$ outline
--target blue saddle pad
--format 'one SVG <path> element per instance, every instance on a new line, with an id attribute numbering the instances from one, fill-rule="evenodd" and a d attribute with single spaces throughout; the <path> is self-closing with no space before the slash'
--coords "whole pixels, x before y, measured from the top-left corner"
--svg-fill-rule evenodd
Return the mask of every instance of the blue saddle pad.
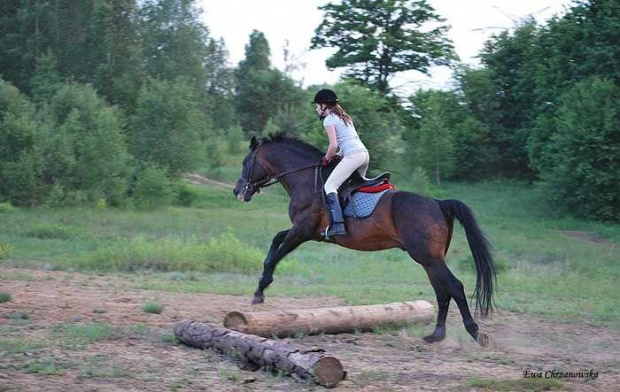
<path id="1" fill-rule="evenodd" d="M 379 200 L 383 194 L 390 190 L 385 190 L 377 193 L 369 193 L 357 192 L 352 195 L 350 202 L 345 205 L 343 213 L 345 217 L 360 218 L 364 218 L 370 216 L 374 210 Z"/>

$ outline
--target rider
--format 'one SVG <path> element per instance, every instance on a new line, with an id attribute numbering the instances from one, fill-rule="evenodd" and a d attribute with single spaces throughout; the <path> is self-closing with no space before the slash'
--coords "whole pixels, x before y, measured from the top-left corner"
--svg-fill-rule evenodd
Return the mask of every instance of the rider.
<path id="1" fill-rule="evenodd" d="M 329 147 L 326 154 L 323 158 L 323 166 L 328 164 L 337 155 L 343 158 L 336 166 L 324 185 L 327 206 L 331 216 L 330 225 L 326 231 L 326 237 L 346 235 L 343 216 L 337 193 L 338 189 L 342 184 L 356 169 L 361 176 L 365 177 L 369 163 L 369 154 L 367 149 L 360 139 L 354 126 L 352 119 L 339 104 L 338 98 L 332 90 L 322 89 L 316 93 L 313 101 L 316 105 L 316 111 L 323 122 L 329 141 Z M 340 152 L 335 153 L 338 147 Z"/>

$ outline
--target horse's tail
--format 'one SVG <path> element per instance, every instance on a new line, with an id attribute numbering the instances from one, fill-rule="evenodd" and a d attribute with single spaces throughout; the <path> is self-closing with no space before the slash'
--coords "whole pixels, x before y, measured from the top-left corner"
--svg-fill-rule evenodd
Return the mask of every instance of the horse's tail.
<path id="1" fill-rule="evenodd" d="M 464 228 L 466 235 L 475 263 L 477 274 L 476 286 L 474 294 L 476 302 L 476 310 L 481 312 L 481 316 L 486 316 L 493 311 L 493 292 L 496 281 L 496 274 L 495 267 L 491 251 L 492 248 L 488 240 L 478 225 L 471 210 L 461 201 L 451 199 L 449 200 L 437 200 L 443 213 L 448 219 L 452 220 L 456 218 Z"/>

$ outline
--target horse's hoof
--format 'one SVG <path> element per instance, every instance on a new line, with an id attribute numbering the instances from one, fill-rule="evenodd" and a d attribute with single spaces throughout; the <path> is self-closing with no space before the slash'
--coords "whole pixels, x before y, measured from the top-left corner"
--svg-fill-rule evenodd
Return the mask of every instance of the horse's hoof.
<path id="1" fill-rule="evenodd" d="M 252 301 L 252 305 L 260 304 L 264 302 L 264 295 L 255 295 Z"/>
<path id="2" fill-rule="evenodd" d="M 440 335 L 432 334 L 425 337 L 423 337 L 423 340 L 428 343 L 434 343 L 439 342 L 445 339 L 445 334 L 444 336 Z"/>
<path id="3" fill-rule="evenodd" d="M 476 341 L 483 347 L 489 347 L 490 343 L 490 339 L 486 333 L 480 332 L 479 331 Z"/>

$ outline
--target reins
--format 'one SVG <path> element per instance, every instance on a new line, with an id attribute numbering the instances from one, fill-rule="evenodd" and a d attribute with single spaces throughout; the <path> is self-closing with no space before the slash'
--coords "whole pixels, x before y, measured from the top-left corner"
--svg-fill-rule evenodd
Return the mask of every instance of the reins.
<path id="1" fill-rule="evenodd" d="M 279 182 L 281 178 L 287 175 L 310 168 L 315 168 L 314 189 L 315 193 L 319 193 L 322 187 L 320 188 L 317 187 L 320 178 L 322 184 L 321 171 L 322 166 L 321 163 L 316 163 L 314 164 L 306 165 L 301 167 L 285 171 L 285 172 L 274 175 L 267 174 L 266 178 L 256 181 L 252 182 L 248 180 L 245 186 L 246 190 L 252 189 L 256 189 L 256 193 L 260 193 L 260 189 L 273 185 Z M 254 155 L 248 178 L 251 178 L 254 170 L 254 166 L 256 162 L 256 155 Z"/>

